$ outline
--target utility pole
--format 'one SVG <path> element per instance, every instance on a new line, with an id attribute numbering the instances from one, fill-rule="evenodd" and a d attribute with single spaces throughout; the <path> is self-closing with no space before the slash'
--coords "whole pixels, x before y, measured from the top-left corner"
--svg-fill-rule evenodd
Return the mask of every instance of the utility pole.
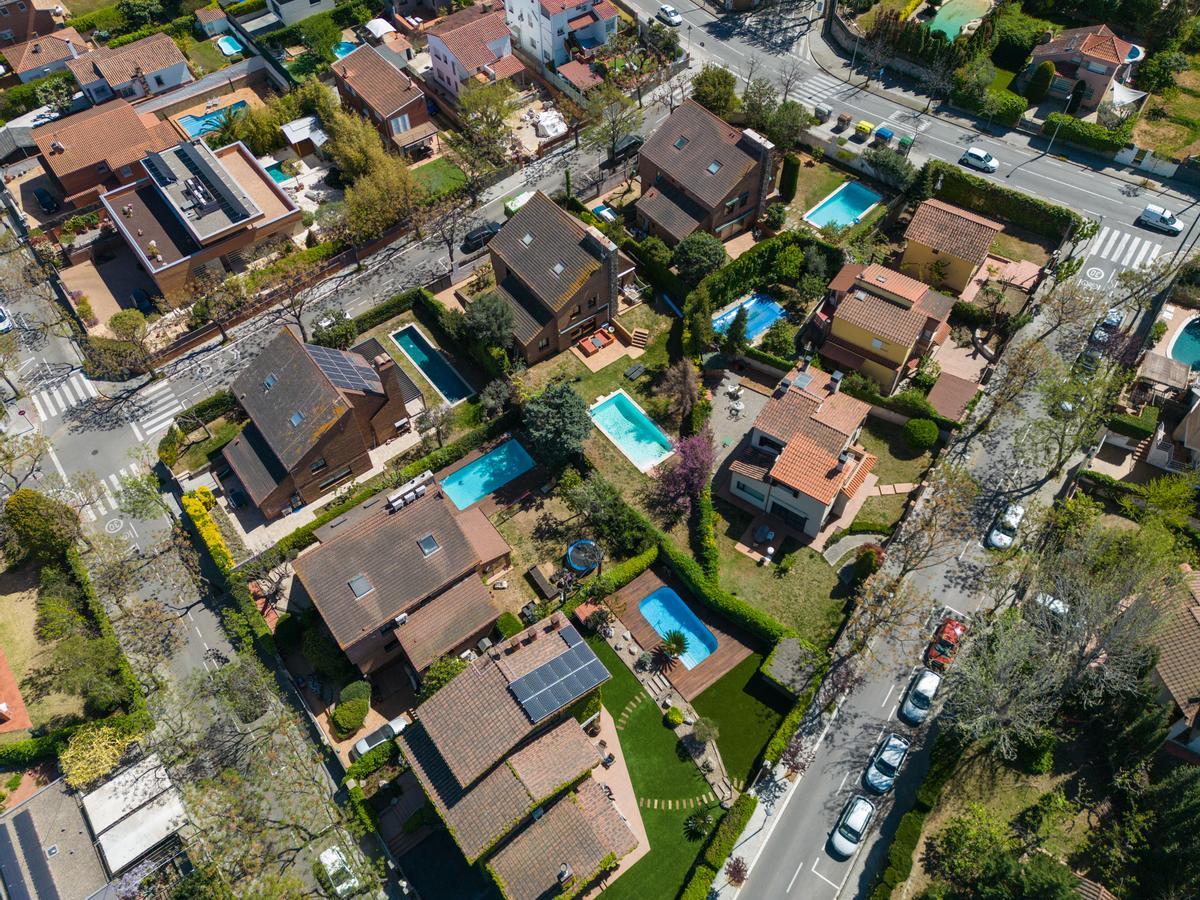
<path id="1" fill-rule="evenodd" d="M 1048 145 L 1046 149 L 1045 154 L 1049 154 L 1061 126 L 1063 120 L 1061 118 L 1057 124 L 1053 134 Z"/>

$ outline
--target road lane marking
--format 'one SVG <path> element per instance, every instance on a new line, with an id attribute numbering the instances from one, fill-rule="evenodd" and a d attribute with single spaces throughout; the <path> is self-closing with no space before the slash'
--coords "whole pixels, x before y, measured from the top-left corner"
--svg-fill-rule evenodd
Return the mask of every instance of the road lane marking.
<path id="1" fill-rule="evenodd" d="M 1141 238 L 1134 238 L 1130 245 L 1129 249 L 1121 262 L 1121 265 L 1128 266 L 1135 252 L 1141 243 Z"/>
<path id="2" fill-rule="evenodd" d="M 786 892 L 789 894 L 797 878 L 800 873 L 804 868 L 803 863 L 801 863 L 793 875 L 787 887 Z"/>
<path id="3" fill-rule="evenodd" d="M 842 780 L 836 793 L 840 793 L 843 789 L 845 784 L 849 777 L 851 771 L 847 771 L 844 775 Z"/>
<path id="4" fill-rule="evenodd" d="M 812 863 L 812 872 L 836 890 L 840 892 L 840 885 L 834 882 L 819 872 L 816 867 L 816 862 L 819 861 L 820 857 Z"/>
<path id="5" fill-rule="evenodd" d="M 887 704 L 891 696 L 895 689 L 896 685 L 892 684 L 889 688 L 887 694 L 881 704 L 880 703 L 881 708 Z"/>

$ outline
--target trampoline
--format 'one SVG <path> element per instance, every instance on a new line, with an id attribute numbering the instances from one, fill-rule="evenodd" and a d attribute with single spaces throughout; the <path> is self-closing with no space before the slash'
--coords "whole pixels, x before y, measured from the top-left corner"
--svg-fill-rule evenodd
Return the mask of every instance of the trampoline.
<path id="1" fill-rule="evenodd" d="M 595 541 L 588 539 L 582 539 L 574 542 L 568 547 L 566 554 L 566 561 L 569 568 L 575 572 L 586 573 L 594 569 L 599 565 L 602 555 L 602 550 Z"/>

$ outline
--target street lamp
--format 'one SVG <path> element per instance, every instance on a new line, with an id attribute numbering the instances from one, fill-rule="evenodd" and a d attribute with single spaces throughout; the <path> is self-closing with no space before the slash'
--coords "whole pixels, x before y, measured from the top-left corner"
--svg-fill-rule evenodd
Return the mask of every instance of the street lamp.
<path id="1" fill-rule="evenodd" d="M 1057 124 L 1053 134 L 1048 144 L 1046 149 L 1045 154 L 1049 154 L 1053 144 L 1061 127 L 1063 119 L 1060 119 Z"/>
<path id="2" fill-rule="evenodd" d="M 687 28 L 688 46 L 688 54 L 690 58 L 691 50 L 692 34 L 693 26 L 689 23 Z"/>

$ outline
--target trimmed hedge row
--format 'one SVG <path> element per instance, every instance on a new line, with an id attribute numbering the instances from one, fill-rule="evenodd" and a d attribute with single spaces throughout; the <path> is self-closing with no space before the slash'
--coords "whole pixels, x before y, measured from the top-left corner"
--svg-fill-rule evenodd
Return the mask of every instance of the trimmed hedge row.
<path id="1" fill-rule="evenodd" d="M 1136 416 L 1123 413 L 1111 416 L 1107 423 L 1109 429 L 1115 432 L 1135 439 L 1139 441 L 1151 437 L 1156 433 L 1159 416 L 1159 407 L 1148 404 L 1143 407 L 1141 414 Z"/>
<path id="2" fill-rule="evenodd" d="M 227 16 L 234 17 L 259 12 L 266 8 L 266 0 L 243 0 L 241 2 L 234 3 L 224 8 Z"/>
<path id="3" fill-rule="evenodd" d="M 208 552 L 211 559 L 221 574 L 227 576 L 234 569 L 234 559 L 215 521 L 209 513 L 208 507 L 201 498 L 192 491 L 182 496 L 181 505 Z"/>
<path id="4" fill-rule="evenodd" d="M 356 316 L 352 320 L 359 334 L 363 333 L 385 322 L 410 310 L 422 295 L 428 293 L 424 288 L 415 288 L 397 294 Z"/>
<path id="5" fill-rule="evenodd" d="M 712 401 L 706 396 L 700 396 L 692 406 L 687 424 L 687 432 L 688 436 L 698 434 L 710 420 L 713 409 Z"/>
<path id="6" fill-rule="evenodd" d="M 767 352 L 755 347 L 748 347 L 743 354 L 748 358 L 782 370 L 786 373 L 794 367 L 796 361 L 786 359 Z"/>
<path id="7" fill-rule="evenodd" d="M 679 900 L 706 900 L 718 873 L 722 870 L 738 839 L 749 820 L 757 804 L 757 798 L 743 792 L 722 817 L 710 837 L 701 859 L 694 868 L 688 881 L 679 895 Z"/>
<path id="8" fill-rule="evenodd" d="M 717 871 L 704 864 L 699 864 L 693 870 L 691 876 L 679 896 L 679 900 L 708 900 L 712 886 L 717 876 Z"/>
<path id="9" fill-rule="evenodd" d="M 588 585 L 587 596 L 598 599 L 610 595 L 630 583 L 656 561 L 659 555 L 659 546 L 655 544 L 642 553 L 610 567 L 602 574 L 598 576 Z"/>
<path id="10" fill-rule="evenodd" d="M 785 203 L 791 203 L 794 199 L 797 192 L 800 163 L 799 157 L 792 153 L 788 153 L 784 158 L 781 171 L 779 187 L 781 200 Z"/>
<path id="11" fill-rule="evenodd" d="M 1064 113 L 1055 112 L 1048 115 L 1042 126 L 1042 134 L 1047 135 L 1057 134 L 1058 139 L 1102 152 L 1114 153 L 1124 148 L 1129 142 L 1137 116 L 1131 116 L 1117 129 L 1109 129 L 1095 122 L 1086 121 Z"/>
<path id="12" fill-rule="evenodd" d="M 698 498 L 695 548 L 696 556 L 705 575 L 715 583 L 719 575 L 719 557 L 715 524 L 716 516 L 712 496 L 711 484 L 706 484 Z"/>
<path id="13" fill-rule="evenodd" d="M 164 25 L 151 23 L 135 30 L 113 38 L 106 44 L 111 50 L 151 36 L 158 33 L 165 33 L 174 38 L 185 38 L 191 36 L 196 23 L 195 15 L 190 13 L 172 20 Z"/>
<path id="14" fill-rule="evenodd" d="M 1079 481 L 1092 485 L 1093 492 L 1117 501 L 1124 495 L 1133 494 L 1139 492 L 1136 486 L 1120 481 L 1104 473 L 1089 469 L 1085 469 L 1078 475 Z"/>
<path id="15" fill-rule="evenodd" d="M 763 750 L 762 757 L 773 764 L 777 764 L 797 731 L 823 680 L 828 666 L 828 655 L 823 654 L 813 654 L 818 667 L 813 672 L 807 688 L 800 694 L 792 708 L 785 716 Z M 771 656 L 769 655 L 759 670 L 762 675 L 774 683 L 778 684 L 770 675 L 768 669 Z"/>

